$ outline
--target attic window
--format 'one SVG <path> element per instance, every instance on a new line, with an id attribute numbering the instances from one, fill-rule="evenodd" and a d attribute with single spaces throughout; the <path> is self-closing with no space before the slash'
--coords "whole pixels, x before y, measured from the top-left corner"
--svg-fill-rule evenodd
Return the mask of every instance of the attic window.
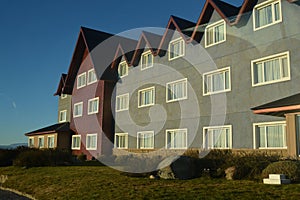
<path id="1" fill-rule="evenodd" d="M 226 25 L 224 20 L 222 20 L 207 26 L 205 30 L 205 47 L 209 47 L 223 42 L 226 41 Z"/>
<path id="2" fill-rule="evenodd" d="M 149 68 L 153 66 L 153 56 L 151 52 L 152 51 L 148 51 L 142 54 L 142 63 L 141 70 L 143 70 Z"/>
<path id="3" fill-rule="evenodd" d="M 174 40 L 169 43 L 169 60 L 171 60 L 184 56 L 185 50 L 184 44 L 184 40 L 181 38 Z"/>
<path id="4" fill-rule="evenodd" d="M 124 61 L 120 63 L 118 69 L 118 73 L 120 78 L 124 77 L 128 75 L 128 66 L 126 62 L 127 61 Z"/>

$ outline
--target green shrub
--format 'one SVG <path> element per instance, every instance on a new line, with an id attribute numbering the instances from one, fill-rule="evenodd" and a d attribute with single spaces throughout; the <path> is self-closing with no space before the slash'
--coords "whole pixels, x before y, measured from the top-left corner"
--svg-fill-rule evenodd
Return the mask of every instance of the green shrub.
<path id="1" fill-rule="evenodd" d="M 17 157 L 20 152 L 29 150 L 29 148 L 27 147 L 21 146 L 14 149 L 0 149 L 0 166 L 11 166 L 13 164 L 13 160 Z"/>
<path id="2" fill-rule="evenodd" d="M 287 176 L 291 181 L 295 182 L 299 182 L 300 180 L 300 161 L 278 161 L 280 162 L 275 162 L 268 165 L 262 172 L 262 176 L 263 178 L 267 178 L 269 174 L 283 174 Z"/>
<path id="3" fill-rule="evenodd" d="M 77 159 L 82 162 L 86 161 L 87 159 L 87 155 L 86 155 L 82 153 L 81 154 L 77 156 Z"/>

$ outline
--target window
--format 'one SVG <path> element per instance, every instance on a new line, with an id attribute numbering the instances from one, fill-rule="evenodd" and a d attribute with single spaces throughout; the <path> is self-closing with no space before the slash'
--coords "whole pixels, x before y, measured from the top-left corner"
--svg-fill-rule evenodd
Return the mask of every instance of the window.
<path id="1" fill-rule="evenodd" d="M 228 67 L 223 69 L 222 69 L 207 73 L 206 72 L 203 76 L 203 85 L 204 89 L 203 90 L 203 94 L 206 95 L 223 92 L 230 91 L 231 89 L 230 70 L 230 68 Z"/>
<path id="2" fill-rule="evenodd" d="M 28 140 L 28 147 L 32 148 L 33 146 L 34 148 L 34 137 L 29 137 Z"/>
<path id="3" fill-rule="evenodd" d="M 226 41 L 226 25 L 224 19 L 213 24 L 207 26 L 205 30 L 205 47 L 207 47 L 215 45 L 223 42 Z"/>
<path id="4" fill-rule="evenodd" d="M 116 133 L 115 136 L 115 148 L 122 149 L 127 149 L 128 147 L 128 133 Z"/>
<path id="5" fill-rule="evenodd" d="M 166 148 L 169 149 L 186 149 L 187 147 L 187 129 L 177 129 L 175 130 L 166 130 Z"/>
<path id="6" fill-rule="evenodd" d="M 86 73 L 85 72 L 83 73 L 79 75 L 78 74 L 77 81 L 77 89 L 84 87 L 86 84 Z"/>
<path id="7" fill-rule="evenodd" d="M 38 137 L 38 148 L 44 148 L 44 136 L 40 136 L 42 137 Z"/>
<path id="8" fill-rule="evenodd" d="M 119 77 L 121 78 L 128 75 L 128 66 L 126 62 L 127 61 L 124 61 L 120 63 L 118 69 Z"/>
<path id="9" fill-rule="evenodd" d="M 251 63 L 252 67 L 252 85 L 255 86 L 267 84 L 289 80 L 290 80 L 290 69 L 289 56 L 289 52 L 279 54 L 260 59 L 252 61 Z"/>
<path id="10" fill-rule="evenodd" d="M 261 149 L 268 148 L 286 148 L 286 124 L 283 120 L 282 122 L 277 122 L 261 123 L 257 123 L 253 125 L 254 131 L 254 147 L 257 148 L 263 148 Z"/>
<path id="11" fill-rule="evenodd" d="M 121 111 L 128 110 L 129 104 L 129 93 L 126 94 L 117 96 L 116 99 L 116 111 Z"/>
<path id="12" fill-rule="evenodd" d="M 169 60 L 171 60 L 184 56 L 185 47 L 184 44 L 184 40 L 181 38 L 174 40 L 169 43 Z"/>
<path id="13" fill-rule="evenodd" d="M 48 146 L 47 144 L 48 148 L 54 148 L 55 146 L 55 136 L 48 136 L 47 140 Z"/>
<path id="14" fill-rule="evenodd" d="M 187 79 L 184 79 L 176 81 L 168 83 L 167 82 L 166 91 L 166 101 L 169 102 L 176 101 L 184 99 L 188 98 L 187 97 Z"/>
<path id="15" fill-rule="evenodd" d="M 268 1 L 255 6 L 253 13 L 254 31 L 261 29 L 280 22 L 282 21 L 281 6 L 281 2 L 280 0 L 274 1 Z"/>
<path id="16" fill-rule="evenodd" d="M 86 141 L 86 149 L 89 150 L 97 150 L 97 134 L 87 134 Z"/>
<path id="17" fill-rule="evenodd" d="M 73 135 L 72 138 L 72 150 L 80 150 L 81 142 L 81 136 L 79 135 Z"/>
<path id="18" fill-rule="evenodd" d="M 155 104 L 155 87 L 151 87 L 149 88 L 148 88 L 141 90 L 138 91 L 138 107 L 143 107 L 153 105 Z"/>
<path id="19" fill-rule="evenodd" d="M 67 98 L 67 94 L 61 94 L 61 99 L 63 99 Z"/>
<path id="20" fill-rule="evenodd" d="M 82 116 L 83 110 L 83 102 L 79 102 L 79 103 L 74 104 L 74 113 L 73 114 L 74 118 L 77 117 L 78 117 Z"/>
<path id="21" fill-rule="evenodd" d="M 88 79 L 87 83 L 88 85 L 96 82 L 97 80 L 96 74 L 94 69 L 92 69 L 88 71 Z"/>
<path id="22" fill-rule="evenodd" d="M 92 114 L 98 113 L 99 101 L 99 97 L 96 98 L 92 99 L 91 98 L 88 102 L 88 113 L 89 115 Z"/>
<path id="23" fill-rule="evenodd" d="M 151 52 L 152 51 L 148 51 L 142 54 L 142 61 L 141 70 L 143 70 L 149 68 L 153 66 L 153 56 Z"/>
<path id="24" fill-rule="evenodd" d="M 67 114 L 67 110 L 62 110 L 64 111 L 60 111 L 59 114 L 59 122 L 66 122 Z"/>
<path id="25" fill-rule="evenodd" d="M 232 148 L 232 126 L 230 125 L 228 126 L 208 127 L 204 127 L 203 130 L 203 147 L 206 149 L 228 149 Z"/>
<path id="26" fill-rule="evenodd" d="M 145 131 L 143 132 L 138 132 L 137 135 L 137 148 L 140 149 L 153 149 L 154 147 L 154 132 L 152 131 Z"/>

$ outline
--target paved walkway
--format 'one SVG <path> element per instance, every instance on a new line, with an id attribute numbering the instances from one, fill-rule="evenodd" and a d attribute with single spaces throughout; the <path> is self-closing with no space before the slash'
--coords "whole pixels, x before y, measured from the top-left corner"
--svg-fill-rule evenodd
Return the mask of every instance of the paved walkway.
<path id="1" fill-rule="evenodd" d="M 9 191 L 0 190 L 0 200 L 30 200 L 29 198 L 21 196 Z"/>

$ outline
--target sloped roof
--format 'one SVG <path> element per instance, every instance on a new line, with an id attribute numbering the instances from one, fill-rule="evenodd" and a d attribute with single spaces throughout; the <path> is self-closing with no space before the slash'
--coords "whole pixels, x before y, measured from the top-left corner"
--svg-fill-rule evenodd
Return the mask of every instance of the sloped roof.
<path id="1" fill-rule="evenodd" d="M 48 126 L 31 132 L 27 133 L 25 133 L 25 136 L 30 136 L 46 134 L 53 133 L 67 132 L 70 131 L 70 125 L 69 127 L 70 123 L 68 122 L 64 122 L 66 123 L 60 123 Z"/>
<path id="2" fill-rule="evenodd" d="M 60 80 L 56 93 L 53 95 L 57 96 L 55 95 L 61 95 L 62 93 L 62 91 L 64 87 L 67 75 L 68 74 L 62 74 Z"/>

